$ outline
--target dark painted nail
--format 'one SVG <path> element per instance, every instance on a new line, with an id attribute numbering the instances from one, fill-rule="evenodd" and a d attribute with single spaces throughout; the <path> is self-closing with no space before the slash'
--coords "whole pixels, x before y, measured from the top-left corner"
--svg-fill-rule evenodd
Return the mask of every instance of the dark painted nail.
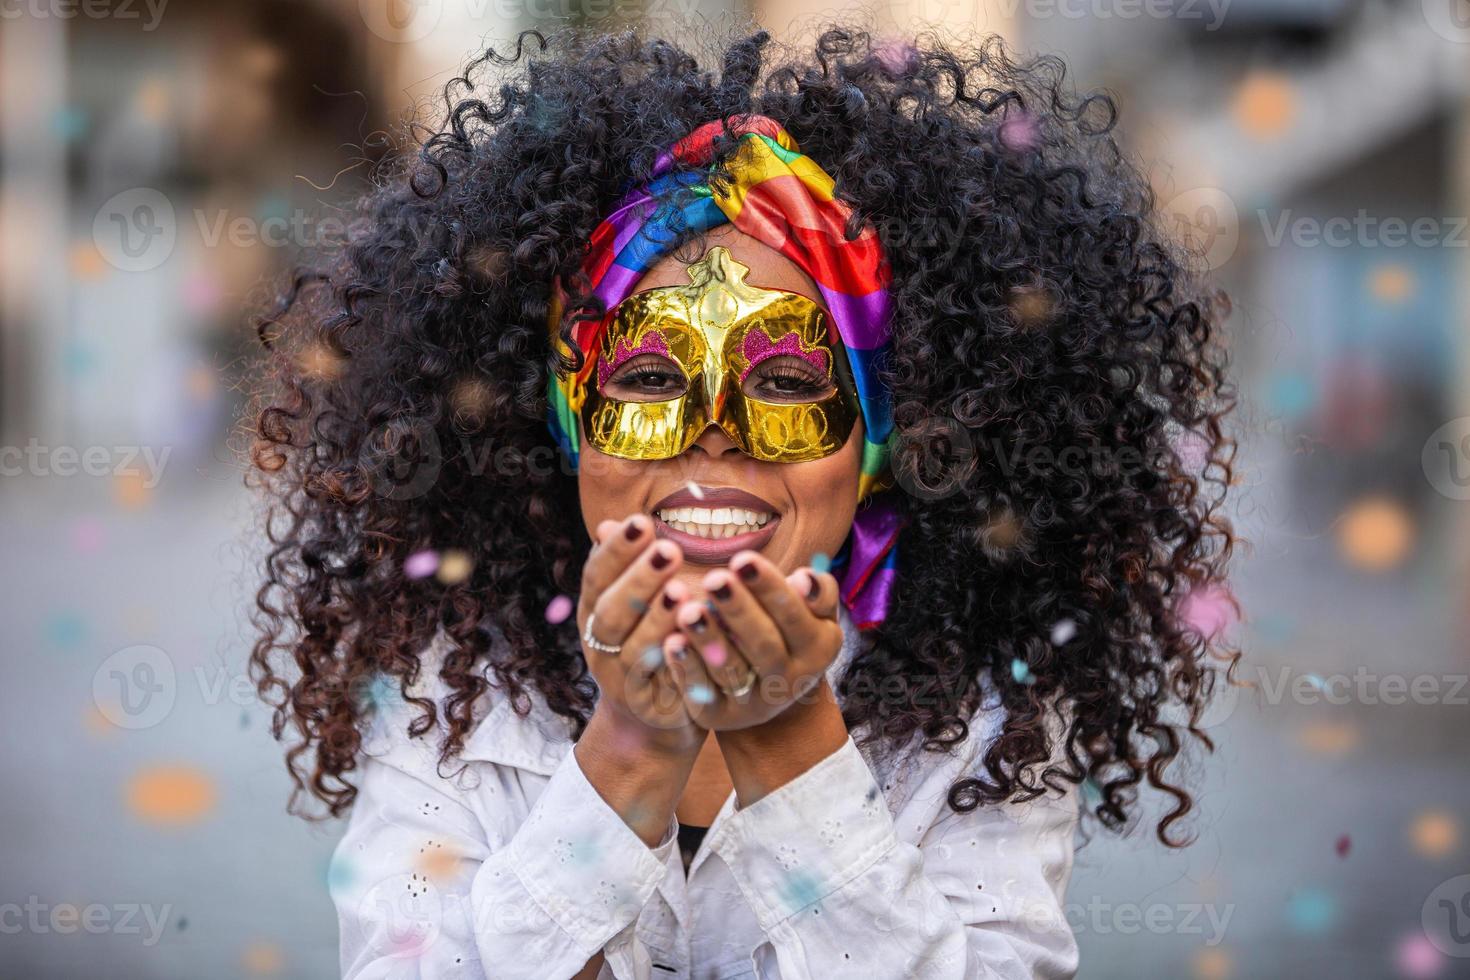
<path id="1" fill-rule="evenodd" d="M 821 590 L 821 586 L 819 581 L 815 575 L 809 575 L 809 586 L 807 595 L 810 600 L 814 600 L 819 597 Z"/>
<path id="2" fill-rule="evenodd" d="M 667 593 L 664 593 L 661 598 L 662 604 L 666 610 L 672 610 L 679 602 Z"/>
<path id="3" fill-rule="evenodd" d="M 679 661 L 683 661 L 687 659 L 687 649 L 683 647 L 677 647 L 672 652 L 672 656 Z"/>
<path id="4" fill-rule="evenodd" d="M 738 569 L 738 573 L 741 579 L 747 582 L 754 582 L 759 574 L 758 568 L 751 562 Z"/>
<path id="5" fill-rule="evenodd" d="M 721 601 L 729 601 L 733 596 L 733 591 L 731 587 L 728 583 L 723 583 L 712 591 L 715 598 Z"/>
<path id="6" fill-rule="evenodd" d="M 642 535 L 642 529 L 637 523 L 631 522 L 626 525 L 624 533 L 626 540 L 631 542 L 636 540 Z"/>
<path id="7" fill-rule="evenodd" d="M 661 551 L 655 551 L 651 560 L 652 567 L 656 570 L 662 570 L 670 564 L 671 560 L 668 556 Z"/>
<path id="8" fill-rule="evenodd" d="M 690 624 L 690 628 L 697 634 L 701 634 L 705 632 L 708 627 L 708 620 L 702 612 L 699 617 Z"/>

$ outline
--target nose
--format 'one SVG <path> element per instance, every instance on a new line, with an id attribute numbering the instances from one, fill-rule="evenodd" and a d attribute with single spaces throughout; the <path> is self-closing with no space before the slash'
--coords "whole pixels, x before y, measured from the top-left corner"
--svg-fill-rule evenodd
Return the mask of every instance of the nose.
<path id="1" fill-rule="evenodd" d="M 739 449 L 724 431 L 716 424 L 711 422 L 693 445 L 701 450 L 708 456 L 716 459 L 731 453 L 739 454 Z"/>

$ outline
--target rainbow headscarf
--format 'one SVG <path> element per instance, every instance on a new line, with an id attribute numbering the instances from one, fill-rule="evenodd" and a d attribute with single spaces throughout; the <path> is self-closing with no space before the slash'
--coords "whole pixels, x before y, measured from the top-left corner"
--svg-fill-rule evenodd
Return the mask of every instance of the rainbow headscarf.
<path id="1" fill-rule="evenodd" d="M 832 564 L 854 623 L 863 630 L 878 625 L 885 616 L 896 568 L 896 538 L 902 523 L 886 492 L 892 415 L 890 395 L 877 370 L 891 347 L 892 301 L 887 289 L 890 273 L 876 230 L 866 225 L 852 241 L 844 237 L 851 210 L 834 196 L 834 180 L 800 150 L 796 142 L 776 121 L 758 114 L 705 123 L 658 157 L 650 181 L 628 193 L 592 234 L 582 266 L 593 292 L 609 313 L 630 295 L 647 270 L 672 250 L 681 232 L 701 232 L 729 223 L 789 258 L 814 281 L 846 351 L 857 390 L 864 431 L 859 509 L 850 538 Z M 576 376 L 553 377 L 549 389 L 549 418 L 551 430 L 574 468 L 578 457 L 578 426 L 570 395 L 578 384 L 587 382 L 608 317 L 576 323 L 571 336 L 585 358 Z M 712 167 L 715 139 L 724 134 L 739 139 L 738 148 L 725 163 L 723 180 L 672 170 L 676 161 L 688 167 Z M 562 303 L 559 294 L 553 302 L 552 337 L 559 337 Z"/>

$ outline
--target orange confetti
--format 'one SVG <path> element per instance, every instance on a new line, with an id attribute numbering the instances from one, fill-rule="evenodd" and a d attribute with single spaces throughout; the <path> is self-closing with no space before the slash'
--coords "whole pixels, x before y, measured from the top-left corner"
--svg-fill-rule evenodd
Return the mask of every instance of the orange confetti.
<path id="1" fill-rule="evenodd" d="M 442 881 L 452 876 L 457 869 L 460 858 L 460 853 L 451 846 L 446 846 L 443 841 L 429 840 L 420 849 L 416 859 L 416 869 L 423 876 L 432 880 Z"/>
<path id="2" fill-rule="evenodd" d="M 145 118 L 156 121 L 163 119 L 167 116 L 171 99 L 167 83 L 158 79 L 152 79 L 143 83 L 136 92 L 136 100 L 139 110 Z"/>
<path id="3" fill-rule="evenodd" d="M 127 802 L 130 810 L 144 822 L 159 825 L 183 825 L 200 821 L 213 807 L 216 800 L 216 792 L 213 781 L 205 774 L 197 769 L 181 766 L 158 766 L 145 769 L 134 775 L 127 787 Z"/>
<path id="4" fill-rule="evenodd" d="M 1411 518 L 1399 503 L 1385 498 L 1366 498 L 1353 505 L 1344 514 L 1337 529 L 1339 550 L 1347 563 L 1369 571 L 1384 571 L 1399 565 L 1411 550 L 1415 535 Z"/>
<path id="5" fill-rule="evenodd" d="M 1255 139 L 1268 140 L 1279 137 L 1292 125 L 1296 112 L 1296 98 L 1293 85 L 1287 76 L 1272 72 L 1254 72 L 1245 78 L 1237 90 L 1232 105 L 1232 114 L 1242 130 Z"/>
<path id="6" fill-rule="evenodd" d="M 1319 754 L 1330 755 L 1339 755 L 1350 751 L 1358 745 L 1360 738 L 1357 728 L 1347 723 L 1324 722 L 1304 726 L 1297 733 L 1298 742 L 1308 750 Z"/>
<path id="7" fill-rule="evenodd" d="M 1459 829 L 1455 818 L 1448 813 L 1440 810 L 1427 810 L 1420 813 L 1411 824 L 1409 834 L 1411 842 L 1416 852 L 1425 857 L 1434 858 L 1444 858 L 1459 848 Z"/>
<path id="8" fill-rule="evenodd" d="M 100 251 L 93 242 L 87 241 L 73 245 L 69 253 L 69 267 L 73 277 L 79 280 L 94 280 L 102 277 L 107 272 L 107 263 Z"/>
<path id="9" fill-rule="evenodd" d="M 1377 298 L 1389 302 L 1399 302 L 1409 297 L 1414 289 L 1416 283 L 1413 275 L 1405 266 L 1389 264 L 1380 266 L 1371 273 L 1369 281 L 1370 292 Z"/>
<path id="10" fill-rule="evenodd" d="M 257 975 L 275 975 L 282 971 L 284 958 L 280 948 L 271 943 L 257 941 L 248 946 L 242 955 L 242 964 L 247 972 Z"/>
<path id="11" fill-rule="evenodd" d="M 1232 973 L 1232 964 L 1229 955 L 1219 948 L 1208 948 L 1201 951 L 1195 958 L 1194 968 L 1195 976 L 1201 980 L 1226 980 Z"/>
<path id="12" fill-rule="evenodd" d="M 115 492 L 119 504 L 126 509 L 133 510 L 141 509 L 151 501 L 152 489 L 147 484 L 144 474 L 139 471 L 124 471 L 118 473 L 115 479 Z"/>

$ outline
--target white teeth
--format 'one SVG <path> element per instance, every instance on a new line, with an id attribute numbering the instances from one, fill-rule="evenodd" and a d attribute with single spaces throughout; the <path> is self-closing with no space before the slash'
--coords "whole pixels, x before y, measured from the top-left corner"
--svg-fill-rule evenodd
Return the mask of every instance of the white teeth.
<path id="1" fill-rule="evenodd" d="M 662 509 L 656 515 L 668 525 L 684 533 L 703 538 L 721 539 L 752 532 L 768 524 L 773 517 L 771 513 L 753 511 L 741 508 L 721 508 L 680 507 Z"/>

